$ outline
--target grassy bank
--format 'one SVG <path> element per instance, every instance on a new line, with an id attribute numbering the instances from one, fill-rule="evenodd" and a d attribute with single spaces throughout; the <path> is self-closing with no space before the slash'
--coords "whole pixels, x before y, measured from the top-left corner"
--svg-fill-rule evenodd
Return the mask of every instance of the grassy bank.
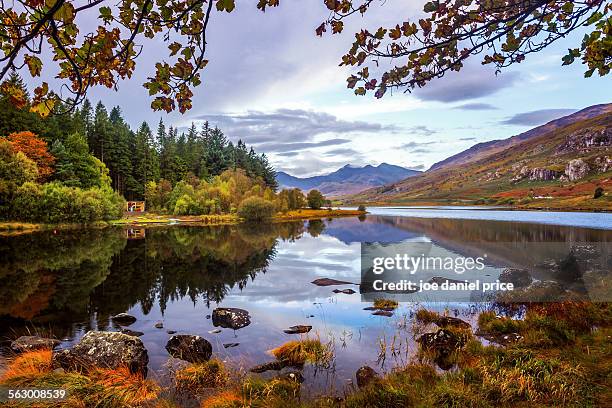
<path id="1" fill-rule="evenodd" d="M 326 408 L 339 407 L 401 408 L 406 407 L 608 407 L 612 401 L 612 308 L 606 304 L 567 302 L 560 304 L 530 304 L 522 320 L 498 316 L 492 312 L 483 312 L 478 319 L 478 327 L 472 329 L 448 317 L 424 310 L 418 311 L 414 319 L 415 333 L 443 331 L 463 340 L 452 353 L 444 355 L 455 365 L 455 369 L 444 372 L 434 367 L 440 350 L 426 348 L 420 341 L 418 355 L 413 361 L 383 376 L 375 376 L 359 387 L 350 388 L 341 396 L 322 396 L 307 400 L 300 398 L 300 391 L 309 384 L 301 385 L 297 374 L 265 379 L 257 375 L 231 372 L 217 359 L 184 367 L 175 372 L 172 384 L 165 387 L 123 370 L 108 370 L 94 369 L 86 373 L 76 373 L 51 370 L 51 351 L 38 351 L 27 353 L 12 359 L 0 380 L 0 385 L 15 387 L 58 387 L 68 389 L 71 396 L 62 406 L 103 406 L 108 407 L 143 406 L 172 407 L 181 405 L 175 397 L 188 398 L 207 408 L 276 407 Z M 325 364 L 330 358 L 329 349 L 316 338 L 285 343 L 271 351 L 277 360 L 294 366 Z M 504 346 L 484 343 L 474 332 L 482 336 L 505 336 L 516 333 L 518 339 Z"/>
<path id="2" fill-rule="evenodd" d="M 123 218 L 106 222 L 102 221 L 89 224 L 66 223 L 56 224 L 29 223 L 12 221 L 0 222 L 0 235 L 6 236 L 45 230 L 71 230 L 83 228 L 102 228 L 110 225 L 119 226 L 147 226 L 184 224 L 195 225 L 234 225 L 243 221 L 235 214 L 228 214 L 193 216 L 184 216 L 164 215 L 149 213 L 143 214 L 126 214 Z M 366 211 L 334 209 L 300 209 L 277 214 L 273 217 L 272 222 L 295 221 L 328 218 L 360 216 L 365 215 Z"/>

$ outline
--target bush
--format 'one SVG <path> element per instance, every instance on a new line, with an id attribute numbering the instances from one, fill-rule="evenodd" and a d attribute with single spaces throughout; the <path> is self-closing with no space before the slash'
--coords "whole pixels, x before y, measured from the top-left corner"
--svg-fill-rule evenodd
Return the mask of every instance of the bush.
<path id="1" fill-rule="evenodd" d="M 264 221 L 270 219 L 274 214 L 274 204 L 259 197 L 249 197 L 241 202 L 238 209 L 238 216 L 248 221 Z"/>
<path id="2" fill-rule="evenodd" d="M 598 186 L 595 190 L 593 198 L 596 199 L 597 199 L 603 196 L 604 191 L 602 187 L 600 186 Z"/>
<path id="3" fill-rule="evenodd" d="M 365 205 L 361 204 L 358 207 L 358 211 L 360 211 L 365 212 L 366 210 L 366 209 Z"/>

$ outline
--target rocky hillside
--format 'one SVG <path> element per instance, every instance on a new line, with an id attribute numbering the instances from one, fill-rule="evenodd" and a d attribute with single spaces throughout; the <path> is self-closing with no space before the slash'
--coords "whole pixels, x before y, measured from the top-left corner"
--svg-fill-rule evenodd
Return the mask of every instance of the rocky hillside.
<path id="1" fill-rule="evenodd" d="M 447 166 L 451 166 L 473 162 L 497 152 L 500 152 L 511 147 L 519 144 L 527 140 L 533 139 L 577 122 L 592 118 L 607 113 L 612 115 L 612 104 L 602 104 L 589 107 L 567 116 L 554 120 L 523 133 L 506 139 L 489 141 L 477 144 L 468 149 L 439 162 L 431 166 L 430 170 L 436 170 Z"/>
<path id="2" fill-rule="evenodd" d="M 517 142 L 518 135 L 509 147 L 500 150 L 495 148 L 488 154 L 481 152 L 468 160 L 450 161 L 418 176 L 396 183 L 365 191 L 350 198 L 350 202 L 407 203 L 512 204 L 527 207 L 564 208 L 591 208 L 612 209 L 612 150 L 612 105 L 600 105 L 597 109 L 604 110 L 602 114 L 592 118 L 578 120 L 544 133 Z M 600 198 L 593 198 L 598 187 L 603 190 Z"/>
<path id="3" fill-rule="evenodd" d="M 317 189 L 327 196 L 332 197 L 337 197 L 357 193 L 370 188 L 396 182 L 421 173 L 421 172 L 397 166 L 383 163 L 377 166 L 367 165 L 363 167 L 358 167 L 347 165 L 332 173 L 325 175 L 303 178 L 295 177 L 283 172 L 277 172 L 277 180 L 281 188 L 299 188 L 305 191 L 313 189 Z"/>

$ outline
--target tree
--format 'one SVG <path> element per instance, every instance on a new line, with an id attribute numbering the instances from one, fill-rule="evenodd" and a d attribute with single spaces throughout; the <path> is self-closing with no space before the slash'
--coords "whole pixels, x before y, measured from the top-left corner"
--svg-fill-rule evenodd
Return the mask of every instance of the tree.
<path id="1" fill-rule="evenodd" d="M 398 88 L 408 90 L 424 86 L 431 80 L 443 77 L 448 71 L 460 71 L 467 59 L 483 53 L 482 64 L 493 64 L 497 72 L 513 64 L 522 62 L 527 55 L 538 52 L 581 27 L 588 26 L 592 31 L 584 37 L 580 45 L 570 50 L 562 60 L 563 65 L 572 64 L 578 57 L 588 67 L 584 77 L 591 77 L 595 71 L 601 76 L 607 75 L 612 65 L 612 47 L 609 15 L 612 10 L 612 4 L 601 0 L 570 1 L 535 0 L 531 1 L 509 0 L 484 1 L 462 0 L 436 1 L 426 2 L 423 9 L 425 16 L 417 21 L 404 20 L 390 27 L 380 27 L 374 31 L 362 30 L 355 35 L 355 40 L 350 50 L 343 56 L 341 65 L 360 67 L 360 70 L 347 79 L 348 88 L 355 88 L 355 94 L 364 95 L 369 91 L 374 91 L 377 98 L 381 98 L 389 89 Z M 332 16 L 317 29 L 317 34 L 321 35 L 330 27 L 333 34 L 342 32 L 345 19 L 355 14 L 354 1 L 334 1 L 326 3 L 332 12 Z M 382 59 L 392 59 L 394 67 L 388 71 L 375 74 Z M 364 1 L 359 9 L 362 14 L 366 12 L 372 1 Z"/>
<path id="2" fill-rule="evenodd" d="M 177 109 L 183 113 L 192 108 L 193 89 L 201 84 L 200 71 L 206 67 L 206 34 L 211 15 L 216 12 L 231 13 L 236 7 L 236 0 L 189 0 L 181 2 L 162 0 L 123 0 L 107 5 L 105 0 L 90 1 L 78 6 L 67 0 L 30 0 L 0 3 L 2 63 L 0 82 L 14 69 L 25 65 L 33 78 L 40 76 L 45 65 L 39 55 L 48 53 L 59 67 L 57 88 L 53 89 L 44 81 L 35 88 L 30 109 L 44 116 L 73 109 L 82 102 L 91 85 L 116 89 L 121 80 L 132 77 L 145 41 L 155 42 L 157 37 L 167 39 L 167 53 L 154 63 L 155 73 L 143 84 L 152 96 L 151 109 L 170 111 Z M 586 76 L 608 74 L 612 64 L 609 15 L 612 5 L 604 0 L 569 1 L 565 0 L 493 0 L 489 1 L 457 0 L 440 1 L 436 0 L 424 4 L 426 16 L 416 22 L 405 19 L 390 27 L 382 27 L 372 32 L 364 29 L 357 33 L 355 43 L 342 60 L 343 65 L 360 66 L 366 62 L 375 63 L 384 58 L 393 59 L 395 67 L 372 79 L 367 66 L 348 79 L 348 84 L 360 95 L 374 89 L 379 98 L 390 88 L 412 89 L 442 76 L 449 70 L 459 70 L 469 57 L 486 52 L 483 62 L 496 65 L 499 69 L 522 61 L 527 54 L 538 52 L 582 26 L 590 27 L 590 33 L 562 59 L 566 66 L 580 57 L 587 67 Z M 374 0 L 322 0 L 332 15 L 314 30 L 320 36 L 330 28 L 332 33 L 342 33 L 345 19 L 368 11 Z M 4 90 L 17 105 L 25 106 L 25 97 L 17 88 L 8 86 Z M 258 0 L 255 6 L 262 11 L 279 5 L 280 0 Z M 100 23 L 91 25 L 77 24 L 77 20 L 90 23 L 96 17 Z"/>
<path id="3" fill-rule="evenodd" d="M 274 204 L 259 197 L 248 197 L 241 202 L 238 208 L 238 215 L 246 221 L 254 221 L 259 222 L 269 220 L 274 214 Z"/>
<path id="4" fill-rule="evenodd" d="M 47 143 L 43 140 L 37 137 L 34 133 L 27 131 L 22 131 L 24 132 L 13 133 L 8 136 L 8 139 L 16 151 L 22 152 L 29 158 L 35 162 L 38 167 L 39 179 L 44 180 L 48 178 L 53 172 L 53 167 L 55 159 L 48 151 Z"/>
<path id="5" fill-rule="evenodd" d="M 324 205 L 325 201 L 325 199 L 321 192 L 313 189 L 309 191 L 307 195 L 307 199 L 308 205 L 311 209 L 319 209 Z"/>

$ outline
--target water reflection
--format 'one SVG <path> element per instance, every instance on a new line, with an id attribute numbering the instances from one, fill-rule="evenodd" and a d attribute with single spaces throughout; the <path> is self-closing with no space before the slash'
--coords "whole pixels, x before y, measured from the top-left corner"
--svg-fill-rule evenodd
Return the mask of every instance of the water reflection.
<path id="1" fill-rule="evenodd" d="M 417 306 L 405 303 L 392 318 L 373 316 L 366 311 L 359 295 L 333 294 L 334 287 L 318 287 L 309 282 L 324 277 L 358 283 L 360 276 L 360 243 L 425 241 L 440 250 L 468 256 L 487 251 L 492 269 L 517 265 L 536 256 L 525 249 L 528 243 L 561 243 L 566 252 L 575 242 L 612 242 L 612 231 L 577 227 L 476 220 L 433 219 L 370 215 L 363 219 L 354 218 L 275 224 L 255 227 L 243 226 L 150 228 L 145 230 L 102 229 L 73 232 L 47 232 L 0 238 L 0 338 L 11 338 L 27 328 L 50 330 L 68 345 L 88 330 L 93 328 L 118 330 L 108 317 L 121 311 L 133 314 L 139 319 L 130 329 L 144 332 L 142 339 L 149 351 L 151 368 L 156 371 L 169 359 L 164 347 L 168 337 L 166 329 L 204 336 L 212 341 L 215 353 L 244 367 L 271 359 L 265 351 L 292 338 L 281 330 L 296 324 L 313 325 L 312 334 L 335 342 L 336 362 L 331 383 L 342 386 L 360 365 L 380 363 L 379 339 L 404 344 L 401 359 L 405 360 L 414 343 L 410 336 L 410 312 Z M 224 330 L 216 335 L 208 332 L 215 328 L 207 317 L 217 305 L 248 309 L 253 323 L 238 331 Z M 540 257 L 557 256 L 543 252 L 551 246 L 542 246 Z M 154 322 L 164 321 L 164 330 L 155 329 Z M 226 343 L 239 343 L 238 347 L 224 348 Z M 437 307 L 459 307 L 449 303 Z M 394 362 L 386 361 L 388 369 Z"/>

